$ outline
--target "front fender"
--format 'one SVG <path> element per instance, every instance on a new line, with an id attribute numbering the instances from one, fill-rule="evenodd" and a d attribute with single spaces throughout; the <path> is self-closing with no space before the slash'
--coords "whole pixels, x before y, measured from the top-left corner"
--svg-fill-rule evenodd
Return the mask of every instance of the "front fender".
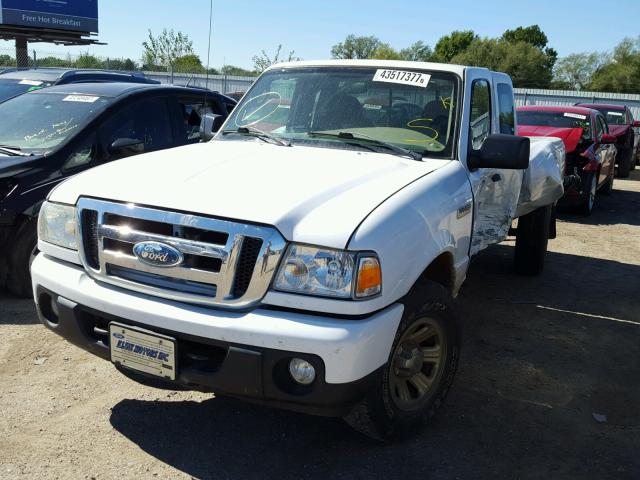
<path id="1" fill-rule="evenodd" d="M 464 280 L 469 260 L 469 252 L 473 213 L 472 193 L 466 172 L 458 161 L 450 161 L 442 167 L 406 186 L 374 210 L 360 225 L 351 238 L 348 246 L 349 250 L 371 250 L 377 252 L 380 258 L 383 278 L 382 302 L 386 304 L 391 304 L 406 295 L 431 262 L 443 253 L 450 253 L 453 259 L 454 277 L 454 295 Z"/>

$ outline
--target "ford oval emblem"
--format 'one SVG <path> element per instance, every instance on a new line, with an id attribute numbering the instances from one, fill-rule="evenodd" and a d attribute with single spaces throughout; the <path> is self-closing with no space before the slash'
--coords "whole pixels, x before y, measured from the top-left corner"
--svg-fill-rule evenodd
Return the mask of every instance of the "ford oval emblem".
<path id="1" fill-rule="evenodd" d="M 134 244 L 133 253 L 138 259 L 140 261 L 148 265 L 156 267 L 171 267 L 176 266 L 182 263 L 184 259 L 182 253 L 172 246 L 160 242 L 152 241 L 145 241 Z"/>

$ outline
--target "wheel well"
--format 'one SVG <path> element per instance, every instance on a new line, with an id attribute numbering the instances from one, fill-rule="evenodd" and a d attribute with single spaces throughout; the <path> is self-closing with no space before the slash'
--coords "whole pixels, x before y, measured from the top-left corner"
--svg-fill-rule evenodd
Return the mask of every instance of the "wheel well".
<path id="1" fill-rule="evenodd" d="M 423 283 L 428 280 L 435 282 L 445 287 L 449 292 L 453 292 L 455 281 L 455 272 L 453 259 L 453 255 L 448 252 L 444 252 L 434 259 L 418 278 L 417 284 Z"/>

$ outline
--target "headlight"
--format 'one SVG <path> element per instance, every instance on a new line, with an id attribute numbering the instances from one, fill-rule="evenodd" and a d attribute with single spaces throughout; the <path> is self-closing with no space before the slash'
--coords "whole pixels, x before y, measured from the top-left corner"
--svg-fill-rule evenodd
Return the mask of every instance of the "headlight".
<path id="1" fill-rule="evenodd" d="M 45 202 L 40 211 L 38 222 L 38 236 L 40 240 L 73 250 L 78 250 L 76 210 L 74 206 Z"/>
<path id="2" fill-rule="evenodd" d="M 339 298 L 365 298 L 378 294 L 381 290 L 381 280 L 379 260 L 371 254 L 361 254 L 338 250 L 325 249 L 294 244 L 289 247 L 278 271 L 274 286 L 277 290 L 321 296 Z"/>

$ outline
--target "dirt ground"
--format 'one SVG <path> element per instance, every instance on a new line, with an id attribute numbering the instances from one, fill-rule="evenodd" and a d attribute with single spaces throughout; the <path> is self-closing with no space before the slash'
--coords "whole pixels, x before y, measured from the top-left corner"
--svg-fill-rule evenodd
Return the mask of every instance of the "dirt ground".
<path id="1" fill-rule="evenodd" d="M 32 303 L 0 293 L 0 479 L 27 478 L 244 478 L 591 478 L 640 479 L 640 171 L 636 170 L 629 180 L 616 179 L 613 195 L 601 197 L 592 217 L 563 214 L 558 225 L 558 239 L 551 241 L 546 270 L 539 278 L 524 278 L 512 274 L 512 241 L 489 249 L 474 260 L 468 280 L 458 299 L 465 334 L 460 369 L 448 401 L 433 424 L 417 438 L 389 446 L 373 443 L 350 430 L 342 421 L 267 409 L 204 394 L 160 391 L 138 385 L 121 375 L 108 363 L 70 345 L 38 324 Z"/>

